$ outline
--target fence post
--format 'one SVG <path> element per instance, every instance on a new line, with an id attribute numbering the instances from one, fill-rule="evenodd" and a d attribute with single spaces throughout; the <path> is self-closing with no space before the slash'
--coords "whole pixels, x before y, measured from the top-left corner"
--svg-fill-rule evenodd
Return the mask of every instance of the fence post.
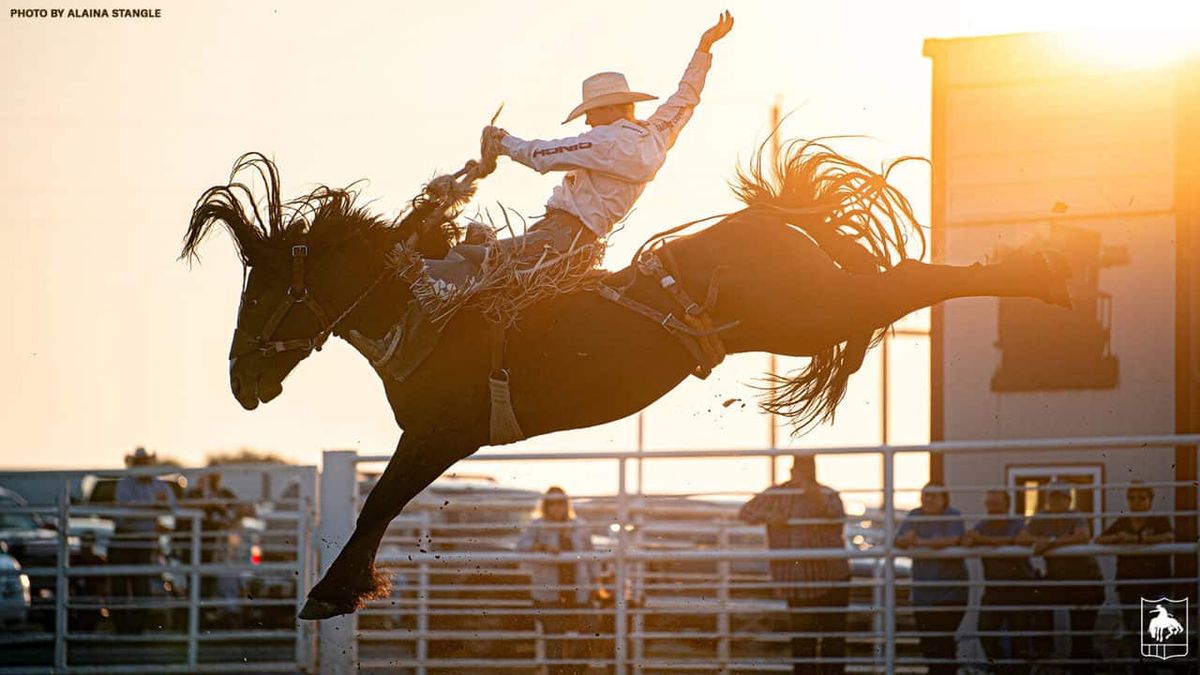
<path id="1" fill-rule="evenodd" d="M 618 483 L 617 506 L 619 528 L 617 540 L 615 606 L 614 637 L 614 670 L 616 675 L 625 675 L 627 667 L 628 608 L 627 603 L 627 560 L 628 536 L 627 525 L 629 521 L 628 497 L 626 485 L 627 461 L 622 456 L 618 461 Z"/>
<path id="2" fill-rule="evenodd" d="M 889 675 L 895 673 L 896 646 L 895 642 L 896 618 L 895 570 L 894 565 L 895 521 L 894 490 L 894 454 L 890 447 L 882 448 L 884 468 L 883 485 L 885 550 L 884 567 L 884 646 L 885 672 Z"/>
<path id="3" fill-rule="evenodd" d="M 717 621 L 717 631 L 719 635 L 718 646 L 718 673 L 729 673 L 729 663 L 731 656 L 730 643 L 731 623 L 729 611 L 731 565 L 727 558 L 718 561 L 718 596 L 720 611 Z M 718 522 L 718 550 L 724 552 L 729 550 L 729 539 L 728 524 L 723 520 Z"/>
<path id="4" fill-rule="evenodd" d="M 191 668 L 196 668 L 198 661 L 198 639 L 201 593 L 201 574 L 198 568 L 201 563 L 201 557 L 203 542 L 201 535 L 200 518 L 194 514 L 191 518 L 190 535 L 190 558 L 189 563 L 192 567 L 192 572 L 188 575 L 189 585 L 189 603 L 187 613 L 187 665 Z"/>
<path id="5" fill-rule="evenodd" d="M 67 666 L 67 643 L 68 614 L 67 609 L 69 586 L 70 551 L 69 542 L 69 502 L 70 498 L 68 482 L 64 479 L 58 499 L 58 523 L 57 566 L 55 592 L 55 623 L 54 662 L 56 672 L 65 670 Z"/>
<path id="6" fill-rule="evenodd" d="M 317 493 L 317 469 L 313 467 L 303 467 L 299 474 L 299 486 L 296 510 L 296 581 L 294 586 L 295 612 L 299 613 L 305 601 L 305 591 L 314 581 L 312 577 L 316 559 L 314 542 L 315 508 Z M 297 664 L 301 664 L 307 673 L 315 664 L 313 637 L 315 631 L 311 622 L 297 622 L 295 656 Z"/>
<path id="7" fill-rule="evenodd" d="M 357 451 L 324 451 L 320 476 L 319 515 L 316 541 L 318 549 L 320 574 L 325 574 L 353 531 L 357 504 Z M 347 675 L 353 673 L 357 662 L 356 615 L 352 613 L 319 622 L 318 647 L 319 670 L 322 674 Z"/>
<path id="8" fill-rule="evenodd" d="M 642 664 L 645 657 L 645 639 L 641 637 L 645 630 L 645 614 L 644 610 L 646 593 L 645 587 L 647 574 L 645 562 L 640 561 L 634 564 L 632 583 L 632 597 L 637 601 L 639 609 L 633 616 L 632 625 L 632 631 L 635 636 L 631 641 L 632 659 L 635 664 Z M 643 532 L 644 519 L 642 511 L 644 504 L 642 497 L 643 492 L 640 490 L 637 504 L 638 510 L 633 516 L 634 524 L 633 549 L 638 552 L 645 550 L 645 540 Z M 641 470 L 641 459 L 639 459 L 639 473 Z"/>
<path id="9" fill-rule="evenodd" d="M 430 579 L 429 564 L 423 560 L 418 565 L 417 606 L 417 622 L 416 627 L 418 635 L 416 646 L 416 657 L 418 662 L 415 670 L 417 675 L 425 675 L 427 671 L 426 664 L 428 657 L 428 641 L 427 634 L 430 628 L 429 616 L 430 602 Z M 432 542 L 431 529 L 431 515 L 427 512 L 422 512 L 421 516 L 419 542 Z"/>

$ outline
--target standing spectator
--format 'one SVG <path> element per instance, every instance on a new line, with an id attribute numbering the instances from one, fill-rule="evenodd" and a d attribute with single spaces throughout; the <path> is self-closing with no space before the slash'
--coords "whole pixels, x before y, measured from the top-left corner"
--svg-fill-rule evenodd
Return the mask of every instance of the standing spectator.
<path id="1" fill-rule="evenodd" d="M 1104 600 L 1103 578 L 1096 560 L 1092 555 L 1046 555 L 1046 584 L 1042 584 L 1035 593 L 1037 604 L 1052 607 L 1062 605 L 1070 606 L 1070 658 L 1079 662 L 1071 664 L 1070 671 L 1080 673 L 1093 673 L 1094 652 L 1092 632 L 1095 626 L 1099 608 Z M 1086 544 L 1091 540 L 1091 532 L 1087 517 L 1072 509 L 1072 491 L 1068 484 L 1055 482 L 1047 485 L 1044 508 L 1032 516 L 1017 539 L 1017 544 L 1033 546 L 1034 555 L 1043 555 L 1063 546 Z M 1053 630 L 1053 614 L 1048 611 L 1033 615 L 1035 629 L 1041 631 Z M 1055 585 L 1060 581 L 1073 582 L 1072 585 Z M 1078 584 L 1082 581 L 1094 581 L 1096 584 Z"/>
<path id="2" fill-rule="evenodd" d="M 968 600 L 968 574 L 962 558 L 924 558 L 913 555 L 912 570 L 913 589 L 911 595 L 922 655 L 931 660 L 928 672 L 932 675 L 954 675 L 957 671 L 956 638 L 954 634 L 963 618 Z M 930 481 L 921 491 L 921 507 L 911 511 L 899 528 L 895 542 L 897 547 L 942 549 L 958 545 L 965 533 L 961 513 L 950 505 L 945 485 Z"/>
<path id="3" fill-rule="evenodd" d="M 1127 654 L 1140 654 L 1141 599 L 1153 600 L 1171 597 L 1172 557 L 1165 554 L 1119 554 L 1117 558 L 1116 579 L 1118 583 L 1117 592 L 1122 606 Z M 1174 534 L 1170 520 L 1165 516 L 1147 515 L 1153 506 L 1154 490 L 1133 480 L 1126 493 L 1129 515 L 1118 518 L 1096 540 L 1099 544 L 1139 546 L 1173 542 Z M 1149 580 L 1142 583 L 1128 583 L 1136 580 Z"/>
<path id="4" fill-rule="evenodd" d="M 1032 600 L 1032 589 L 1027 586 L 1012 585 L 1012 582 L 1031 581 L 1037 578 L 1029 559 L 1024 557 L 980 556 L 984 576 L 987 582 L 1006 582 L 1002 585 L 986 585 L 982 598 L 978 622 L 979 631 L 987 633 L 1016 633 L 1032 630 L 1026 611 L 1007 609 L 1012 606 L 1028 605 Z M 967 546 L 1001 546 L 1014 544 L 1024 525 L 1024 518 L 1010 515 L 1010 497 L 1006 490 L 989 490 L 985 497 L 986 516 L 964 535 L 963 544 Z M 989 661 L 1021 659 L 1031 660 L 1034 655 L 1027 636 L 1007 635 L 980 635 L 980 642 Z M 1031 665 L 1005 664 L 992 663 L 992 669 L 996 674 L 1029 672 Z"/>
<path id="5" fill-rule="evenodd" d="M 561 663 L 551 663 L 548 670 L 551 675 L 584 673 L 587 669 L 586 665 L 561 661 L 581 660 L 587 656 L 582 634 L 594 623 L 580 611 L 589 608 L 592 600 L 606 595 L 601 591 L 592 588 L 599 575 L 595 562 L 578 559 L 571 553 L 593 551 L 590 533 L 584 521 L 575 517 L 569 498 L 561 487 L 550 487 L 543 496 L 540 505 L 541 516 L 532 521 L 518 540 L 517 550 L 554 554 L 562 557 L 560 562 L 537 562 L 531 564 L 532 599 L 545 635 L 562 635 L 576 633 L 573 639 L 547 639 L 546 658 Z"/>
<path id="6" fill-rule="evenodd" d="M 788 601 L 791 632 L 826 633 L 821 637 L 794 637 L 792 641 L 793 673 L 840 673 L 844 671 L 846 621 L 848 612 L 850 569 L 847 557 L 795 560 L 771 560 L 771 579 L 778 584 L 777 589 Z M 845 549 L 843 504 L 837 492 L 817 482 L 814 457 L 797 455 L 794 459 L 790 481 L 760 493 L 741 508 L 739 518 L 750 523 L 766 525 L 768 549 Z M 794 519 L 818 519 L 825 522 L 790 524 Z M 818 657 L 835 661 L 814 665 L 811 660 Z"/>
<path id="7" fill-rule="evenodd" d="M 114 526 L 114 536 L 109 545 L 109 563 L 113 565 L 153 565 L 157 560 L 159 528 L 156 515 L 163 508 L 175 509 L 175 497 L 165 483 L 158 481 L 150 474 L 125 475 L 118 482 L 115 489 L 116 507 L 143 510 L 144 514 L 116 518 Z M 133 603 L 144 602 L 149 597 L 151 576 L 143 573 L 114 576 L 114 594 L 118 600 Z M 119 633 L 142 633 L 148 611 L 143 608 L 116 610 L 114 618 Z M 144 447 L 139 447 L 124 459 L 128 468 L 135 468 L 155 465 L 157 456 L 147 452 Z"/>

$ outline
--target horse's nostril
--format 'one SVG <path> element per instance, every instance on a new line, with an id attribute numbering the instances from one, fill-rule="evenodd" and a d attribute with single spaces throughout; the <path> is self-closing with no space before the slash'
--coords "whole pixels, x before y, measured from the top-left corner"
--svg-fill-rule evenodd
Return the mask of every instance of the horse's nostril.
<path id="1" fill-rule="evenodd" d="M 235 376 L 231 378 L 231 386 L 233 394 L 236 396 L 240 394 L 240 379 Z"/>

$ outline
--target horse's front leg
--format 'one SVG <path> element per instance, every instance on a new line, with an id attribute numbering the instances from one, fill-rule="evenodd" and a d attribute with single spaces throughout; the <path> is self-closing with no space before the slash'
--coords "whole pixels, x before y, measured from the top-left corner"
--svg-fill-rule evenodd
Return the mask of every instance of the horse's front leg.
<path id="1" fill-rule="evenodd" d="M 298 616 L 302 619 L 318 620 L 352 612 L 365 600 L 386 595 L 390 589 L 387 579 L 375 571 L 374 559 L 382 539 L 390 523 L 401 511 L 408 502 L 458 460 L 473 453 L 476 448 L 431 434 L 416 434 L 407 431 L 402 436 L 394 453 L 385 470 L 369 494 L 359 514 L 354 532 L 325 575 L 309 592 L 309 599 Z"/>

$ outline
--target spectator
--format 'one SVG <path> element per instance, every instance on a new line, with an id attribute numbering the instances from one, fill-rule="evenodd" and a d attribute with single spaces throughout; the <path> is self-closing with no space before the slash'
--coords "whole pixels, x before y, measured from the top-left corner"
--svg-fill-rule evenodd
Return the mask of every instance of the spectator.
<path id="1" fill-rule="evenodd" d="M 115 519 L 114 536 L 109 545 L 109 563 L 113 565 L 152 565 L 157 561 L 159 528 L 155 512 L 149 509 L 175 508 L 175 497 L 165 483 L 158 481 L 150 474 L 125 475 L 118 482 L 115 489 L 116 506 L 125 509 L 141 509 L 148 512 L 135 516 L 123 516 Z M 139 573 L 113 577 L 114 595 L 131 603 L 143 603 L 150 594 L 151 575 Z M 141 608 L 116 610 L 114 618 L 119 633 L 142 633 L 148 610 Z M 128 467 L 135 468 L 153 465 L 157 458 L 141 446 L 124 459 Z"/>
<path id="2" fill-rule="evenodd" d="M 187 492 L 185 500 L 203 511 L 201 522 L 201 562 L 205 564 L 225 562 L 232 560 L 231 549 L 241 517 L 252 515 L 251 510 L 245 505 L 238 503 L 236 494 L 221 485 L 222 475 L 218 470 L 201 475 L 198 484 Z M 202 592 L 205 597 L 219 597 L 228 601 L 236 601 L 239 595 L 239 578 L 235 575 L 209 575 L 202 577 Z M 237 606 L 230 604 L 212 611 L 213 620 L 234 626 Z M 190 563 L 190 535 L 187 539 L 189 546 L 185 560 Z"/>
<path id="3" fill-rule="evenodd" d="M 1127 653 L 1140 654 L 1141 599 L 1153 600 L 1171 597 L 1172 557 L 1165 554 L 1123 554 L 1117 556 L 1117 591 L 1122 607 Z M 1165 516 L 1146 515 L 1153 507 L 1154 490 L 1133 480 L 1126 493 L 1129 515 L 1118 518 L 1095 540 L 1100 544 L 1139 546 L 1173 542 L 1174 536 L 1170 519 Z M 1131 583 L 1139 580 L 1148 580 L 1141 583 Z"/>
<path id="4" fill-rule="evenodd" d="M 569 498 L 561 487 L 550 487 L 543 496 L 539 508 L 541 516 L 532 521 L 518 540 L 517 550 L 553 554 L 562 557 L 560 562 L 537 562 L 531 564 L 532 599 L 545 635 L 577 634 L 573 639 L 547 639 L 546 658 L 552 662 L 548 669 L 551 674 L 573 674 L 587 672 L 586 664 L 561 662 L 585 659 L 588 654 L 581 636 L 592 624 L 591 617 L 580 611 L 589 608 L 592 600 L 602 598 L 606 593 L 592 587 L 599 577 L 597 564 L 576 559 L 571 552 L 593 551 L 590 533 L 584 521 L 575 517 Z"/>
<path id="5" fill-rule="evenodd" d="M 1012 606 L 1029 605 L 1032 601 L 1032 589 L 1027 586 L 1012 585 L 1013 582 L 1032 581 L 1038 577 L 1027 557 L 980 556 L 985 579 L 989 582 L 1006 582 L 1002 585 L 989 585 L 984 588 L 978 622 L 978 631 L 985 633 L 1018 633 L 1032 630 L 1026 610 L 1007 609 Z M 986 516 L 964 535 L 963 544 L 967 546 L 1001 546 L 1014 544 L 1024 525 L 1024 518 L 1010 515 L 1010 499 L 1007 490 L 989 490 L 985 497 Z M 980 635 L 980 642 L 989 661 L 1022 659 L 1031 662 L 1034 656 L 1028 636 L 1006 635 Z M 998 674 L 1028 672 L 1032 665 L 1004 664 L 992 663 L 992 671 Z"/>
<path id="6" fill-rule="evenodd" d="M 957 671 L 956 639 L 954 634 L 962 620 L 968 600 L 968 574 L 962 558 L 931 558 L 914 556 L 912 564 L 912 579 L 914 583 L 911 595 L 921 652 L 930 661 L 928 672 L 932 675 L 954 675 Z M 911 511 L 897 532 L 895 543 L 899 548 L 916 548 L 943 549 L 959 544 L 965 532 L 960 512 L 949 505 L 949 499 L 944 484 L 930 481 L 921 491 L 921 507 Z"/>
<path id="7" fill-rule="evenodd" d="M 844 671 L 846 622 L 848 611 L 850 570 L 847 557 L 792 560 L 771 560 L 771 577 L 788 603 L 791 633 L 825 633 L 823 637 L 794 637 L 792 641 L 793 673 L 840 673 Z M 845 549 L 843 504 L 837 492 L 817 482 L 814 457 L 798 456 L 794 458 L 790 481 L 760 493 L 741 508 L 739 518 L 750 523 L 766 525 L 768 549 Z M 826 522 L 791 524 L 795 519 L 819 519 Z M 817 657 L 838 661 L 815 665 L 810 661 Z"/>
<path id="8" fill-rule="evenodd" d="M 1090 555 L 1052 555 L 1046 557 L 1046 582 L 1035 591 L 1035 603 L 1052 608 L 1061 605 L 1070 606 L 1070 659 L 1080 661 L 1071 665 L 1071 672 L 1090 673 L 1094 668 L 1087 663 L 1094 659 L 1092 632 L 1095 627 L 1099 607 L 1104 600 L 1103 578 L 1095 558 Z M 1017 539 L 1017 544 L 1033 546 L 1034 555 L 1043 555 L 1064 546 L 1088 543 L 1092 537 L 1087 517 L 1072 509 L 1072 490 L 1067 484 L 1055 482 L 1045 488 L 1046 499 L 1042 509 L 1031 518 Z M 1046 632 L 1053 630 L 1053 613 L 1047 611 L 1031 614 L 1034 630 Z M 1073 585 L 1055 585 L 1060 581 L 1073 582 Z M 1082 581 L 1095 581 L 1095 584 L 1077 584 Z"/>

